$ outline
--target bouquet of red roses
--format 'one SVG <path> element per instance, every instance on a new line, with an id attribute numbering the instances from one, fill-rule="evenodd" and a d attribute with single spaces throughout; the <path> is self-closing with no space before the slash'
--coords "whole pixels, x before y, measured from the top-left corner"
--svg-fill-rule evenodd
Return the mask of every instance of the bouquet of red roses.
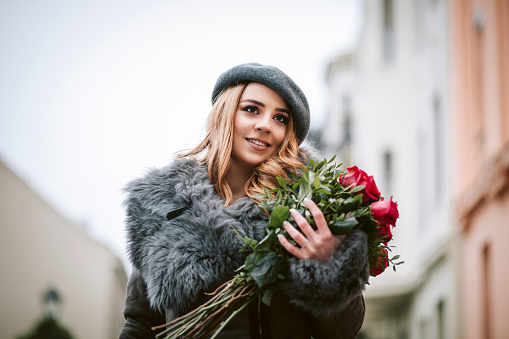
<path id="1" fill-rule="evenodd" d="M 279 188 L 271 190 L 266 189 L 258 198 L 262 199 L 260 206 L 270 217 L 267 224 L 265 238 L 259 241 L 242 236 L 234 229 L 246 245 L 241 251 L 248 253 L 244 265 L 239 268 L 234 278 L 221 286 L 211 294 L 211 299 L 193 311 L 169 323 L 153 328 L 156 330 L 167 328 L 162 332 L 157 334 L 156 338 L 214 338 L 232 318 L 260 295 L 263 302 L 269 305 L 275 290 L 285 290 L 285 278 L 280 268 L 289 261 L 291 255 L 282 246 L 276 238 L 280 234 L 289 237 L 282 225 L 287 220 L 298 228 L 289 211 L 293 208 L 301 213 L 315 230 L 316 226 L 313 217 L 304 204 L 304 199 L 312 199 L 323 213 L 331 232 L 335 235 L 343 235 L 359 228 L 367 234 L 368 256 L 371 276 L 379 276 L 391 263 L 394 269 L 403 262 L 395 262 L 400 256 L 389 257 L 388 242 L 392 239 L 391 226 L 394 227 L 399 215 L 396 202 L 382 197 L 372 177 L 356 167 L 349 167 L 346 172 L 340 170 L 340 165 L 332 164 L 333 159 L 319 162 L 310 160 L 307 167 L 302 167 L 299 173 L 291 173 L 290 181 L 277 177 Z M 290 242 L 295 243 L 290 237 Z"/>

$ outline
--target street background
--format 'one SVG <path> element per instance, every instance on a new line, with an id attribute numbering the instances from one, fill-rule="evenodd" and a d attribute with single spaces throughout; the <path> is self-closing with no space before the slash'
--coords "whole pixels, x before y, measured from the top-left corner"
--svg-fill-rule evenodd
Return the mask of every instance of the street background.
<path id="1" fill-rule="evenodd" d="M 124 322 L 122 312 L 127 281 L 131 268 L 125 253 L 122 186 L 151 169 L 169 164 L 177 152 L 194 147 L 204 136 L 205 121 L 211 107 L 210 94 L 218 75 L 231 67 L 248 62 L 275 65 L 291 76 L 307 95 L 311 110 L 311 130 L 308 139 L 328 157 L 335 155 L 344 167 L 356 165 L 373 176 L 383 196 L 397 201 L 400 214 L 390 244 L 405 263 L 371 279 L 365 291 L 366 317 L 358 339 L 504 339 L 509 337 L 509 295 L 505 287 L 508 281 L 509 229 L 509 0 L 372 0 L 146 1 L 98 1 L 76 2 L 49 0 L 45 1 L 0 1 L 0 272 L 0 338 L 27 338 L 49 321 L 79 338 L 116 338 Z"/>

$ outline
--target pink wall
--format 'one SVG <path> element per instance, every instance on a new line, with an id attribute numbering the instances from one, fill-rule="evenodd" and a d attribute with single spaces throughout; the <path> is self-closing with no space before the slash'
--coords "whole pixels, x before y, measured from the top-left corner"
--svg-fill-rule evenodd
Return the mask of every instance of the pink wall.
<path id="1" fill-rule="evenodd" d="M 509 322 L 507 318 L 509 311 L 509 293 L 507 287 L 509 279 L 509 248 L 508 244 L 509 236 L 509 192 L 506 190 L 503 196 L 479 207 L 471 220 L 469 231 L 464 233 L 463 242 L 463 251 L 462 274 L 463 288 L 462 307 L 464 319 L 464 338 L 476 339 L 481 338 L 509 338 Z M 486 336 L 486 322 L 489 324 L 491 336 Z M 488 254 L 485 260 L 485 248 L 488 248 Z"/>
<path id="2" fill-rule="evenodd" d="M 452 59 L 453 79 L 452 83 L 454 132 L 456 140 L 455 147 L 455 160 L 457 168 L 455 175 L 455 194 L 464 194 L 474 182 L 484 166 L 488 166 L 492 160 L 509 143 L 509 114 L 508 110 L 509 82 L 509 0 L 453 0 L 451 12 L 452 22 Z M 478 30 L 473 23 L 476 10 L 479 18 L 485 17 L 482 29 Z"/>
<path id="3" fill-rule="evenodd" d="M 463 337 L 475 339 L 509 338 L 509 322 L 506 318 L 509 313 L 509 293 L 506 287 L 509 276 L 509 169 L 509 0 L 453 0 L 451 8 L 452 28 L 452 75 L 454 155 L 454 196 L 456 221 L 462 233 L 462 258 L 460 282 L 462 319 Z"/>

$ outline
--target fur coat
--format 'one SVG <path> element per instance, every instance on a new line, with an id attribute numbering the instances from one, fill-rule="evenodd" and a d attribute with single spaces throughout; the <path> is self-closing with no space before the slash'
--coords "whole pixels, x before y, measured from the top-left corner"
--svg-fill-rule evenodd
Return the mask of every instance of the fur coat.
<path id="1" fill-rule="evenodd" d="M 127 197 L 125 201 L 126 215 L 127 249 L 136 276 L 142 281 L 144 298 L 151 312 L 165 315 L 165 319 L 169 320 L 186 313 L 201 303 L 204 292 L 212 291 L 222 283 L 232 278 L 236 269 L 242 265 L 245 257 L 239 250 L 244 246 L 240 238 L 231 230 L 230 225 L 236 228 L 241 235 L 260 240 L 264 237 L 267 218 L 250 198 L 241 198 L 227 208 L 209 180 L 206 166 L 194 160 L 181 159 L 162 169 L 153 169 L 146 175 L 129 183 L 126 187 Z M 361 326 L 364 313 L 362 292 L 369 278 L 367 257 L 366 236 L 362 231 L 354 231 L 344 239 L 338 251 L 326 263 L 310 260 L 291 259 L 286 275 L 289 282 L 290 298 L 284 302 L 294 309 L 313 318 L 331 318 L 348 309 L 353 302 L 362 306 Z M 125 314 L 130 299 L 128 287 Z"/>

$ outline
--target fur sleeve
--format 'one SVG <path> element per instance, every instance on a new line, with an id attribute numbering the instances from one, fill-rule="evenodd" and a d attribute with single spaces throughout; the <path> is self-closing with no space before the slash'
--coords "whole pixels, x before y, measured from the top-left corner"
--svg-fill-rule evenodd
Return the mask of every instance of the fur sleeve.
<path id="1" fill-rule="evenodd" d="M 171 168 L 163 170 L 154 170 L 145 177 L 131 182 L 126 189 L 128 196 L 125 203 L 126 209 L 126 226 L 129 258 L 139 271 L 147 286 L 147 294 L 152 308 L 161 311 L 169 307 L 179 315 L 191 309 L 201 294 L 215 289 L 218 285 L 232 277 L 235 269 L 242 265 L 243 258 L 239 250 L 243 244 L 231 230 L 230 225 L 236 227 L 241 234 L 250 235 L 242 222 L 224 212 L 223 203 L 212 188 L 205 171 L 187 172 L 181 167 L 174 173 Z M 168 220 L 168 213 L 178 207 L 182 212 Z"/>
<path id="2" fill-rule="evenodd" d="M 346 306 L 352 299 L 361 294 L 369 278 L 369 272 L 367 252 L 367 237 L 365 233 L 359 230 L 354 230 L 344 239 L 338 251 L 326 262 L 321 262 L 309 259 L 304 261 L 293 257 L 290 262 L 289 275 L 289 292 L 293 304 L 316 315 L 330 315 Z"/>

